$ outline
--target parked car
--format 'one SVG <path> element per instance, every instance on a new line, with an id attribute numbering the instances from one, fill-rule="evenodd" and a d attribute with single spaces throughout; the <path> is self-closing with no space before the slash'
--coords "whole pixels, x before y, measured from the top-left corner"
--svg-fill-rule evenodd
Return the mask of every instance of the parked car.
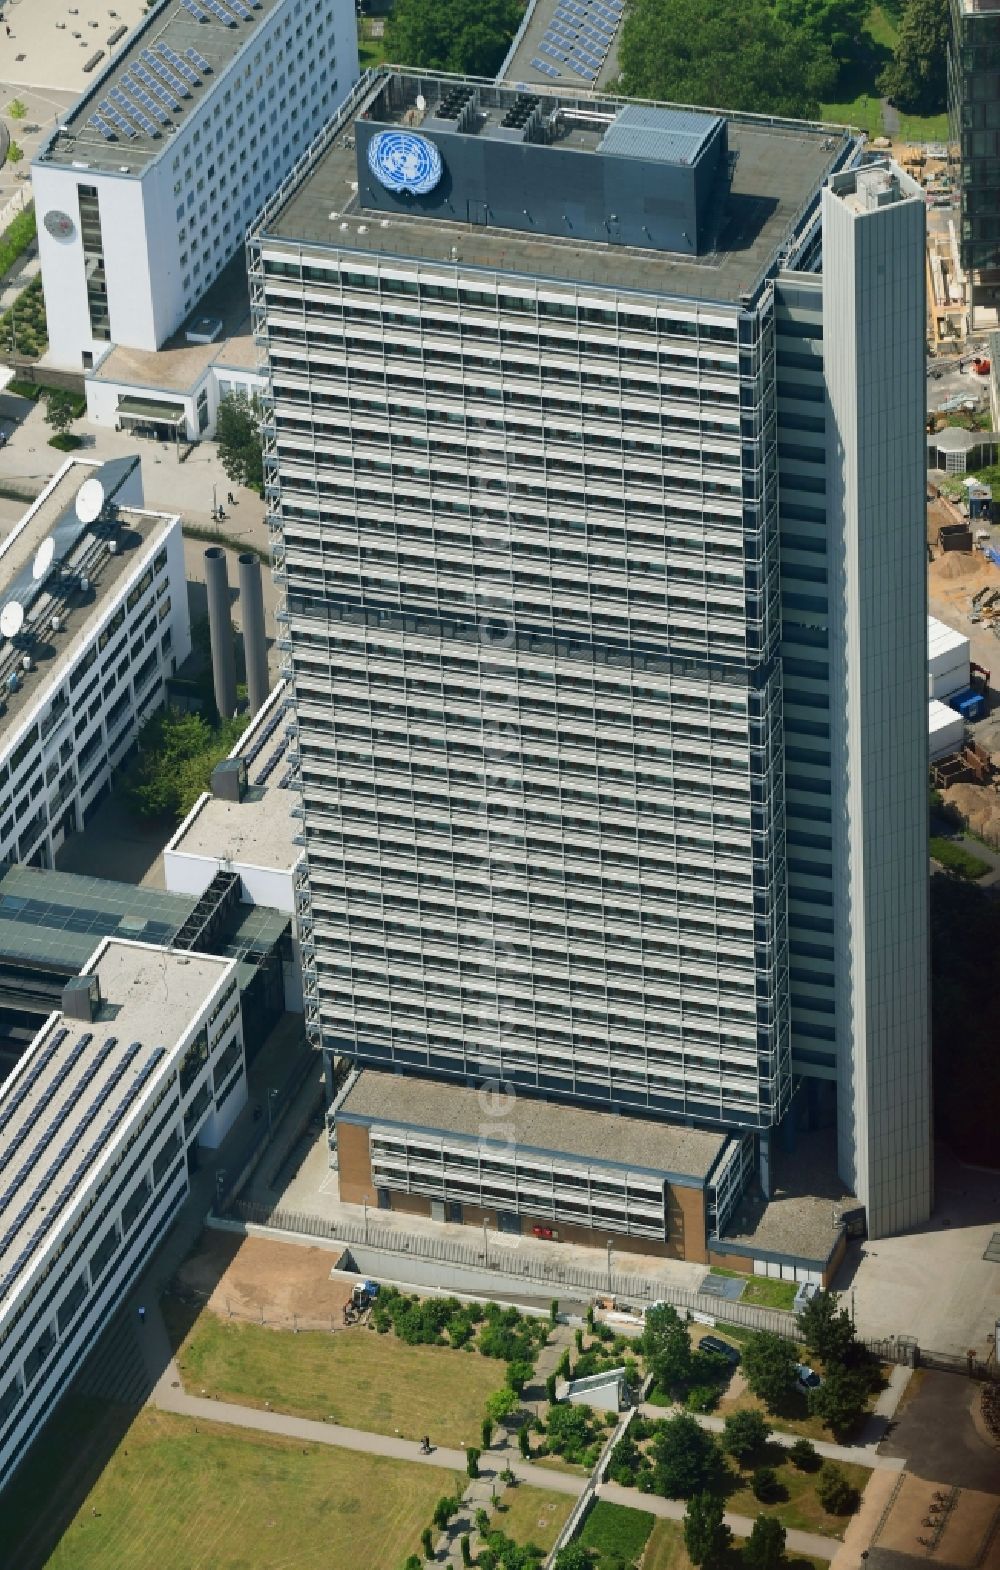
<path id="1" fill-rule="evenodd" d="M 713 1336 L 704 1336 L 700 1343 L 700 1350 L 723 1357 L 734 1367 L 741 1362 L 740 1354 L 734 1347 L 717 1337 Z"/>
<path id="2" fill-rule="evenodd" d="M 798 1364 L 795 1369 L 796 1375 L 796 1386 L 802 1393 L 807 1394 L 812 1389 L 818 1388 L 822 1382 L 821 1377 L 807 1365 Z"/>

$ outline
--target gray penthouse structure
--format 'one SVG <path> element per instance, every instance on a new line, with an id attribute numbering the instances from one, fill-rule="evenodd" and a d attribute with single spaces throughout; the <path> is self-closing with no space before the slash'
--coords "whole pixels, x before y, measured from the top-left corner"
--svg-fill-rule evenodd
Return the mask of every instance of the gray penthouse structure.
<path id="1" fill-rule="evenodd" d="M 308 880 L 302 908 L 307 1017 L 326 1048 L 366 1066 L 467 1087 L 496 1081 L 550 1106 L 549 1150 L 560 1150 L 560 1112 L 571 1105 L 721 1134 L 706 1170 L 662 1173 L 662 1183 L 704 1186 L 704 1236 L 638 1227 L 644 1250 L 764 1258 L 767 1236 L 734 1237 L 743 1191 L 779 1192 L 774 1156 L 803 1130 L 836 1130 L 837 1169 L 877 1235 L 926 1219 L 931 1200 L 927 973 L 925 601 L 923 571 L 923 208 L 918 189 L 892 165 L 861 167 L 859 142 L 844 130 L 387 69 L 366 76 L 303 166 L 266 209 L 250 240 L 252 304 L 269 376 L 265 463 L 275 572 L 287 595 L 285 650 L 295 699 Z M 460 1157 L 427 1165 L 416 1128 L 411 1151 L 374 1181 L 368 1202 L 463 1217 Z M 528 1179 L 497 1174 L 484 1205 L 507 1230 L 574 1214 L 571 1199 L 533 1211 Z M 587 1211 L 593 1235 L 633 1235 L 627 1206 Z M 437 1099 L 434 1125 L 448 1150 L 446 1100 Z M 405 1114 L 391 1117 L 397 1155 Z"/>

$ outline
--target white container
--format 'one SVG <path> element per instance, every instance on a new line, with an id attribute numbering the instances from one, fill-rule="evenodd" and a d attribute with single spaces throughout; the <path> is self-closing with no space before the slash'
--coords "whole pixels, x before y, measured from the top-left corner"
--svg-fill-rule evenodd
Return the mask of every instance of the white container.
<path id="1" fill-rule="evenodd" d="M 932 616 L 928 616 L 928 696 L 932 699 L 944 699 L 970 686 L 970 639 Z"/>
<path id="2" fill-rule="evenodd" d="M 946 704 L 932 699 L 929 704 L 929 756 L 932 761 L 952 754 L 960 750 L 964 742 L 965 724 L 961 715 Z"/>

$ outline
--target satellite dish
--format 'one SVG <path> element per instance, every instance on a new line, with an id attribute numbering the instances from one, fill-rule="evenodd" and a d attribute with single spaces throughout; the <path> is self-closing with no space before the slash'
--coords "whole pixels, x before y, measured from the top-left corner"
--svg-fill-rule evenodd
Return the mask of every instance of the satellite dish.
<path id="1" fill-rule="evenodd" d="M 99 516 L 103 507 L 105 498 L 104 488 L 98 479 L 92 478 L 84 482 L 77 495 L 75 506 L 76 514 L 79 521 L 86 524 L 95 521 Z"/>
<path id="2" fill-rule="evenodd" d="M 0 612 L 0 634 L 7 639 L 13 639 L 22 628 L 24 621 L 24 610 L 20 602 L 13 600 L 7 603 Z"/>
<path id="3" fill-rule="evenodd" d="M 422 94 L 418 94 L 415 101 L 417 109 L 421 111 L 425 110 L 426 106 L 426 97 Z"/>
<path id="4" fill-rule="evenodd" d="M 49 537 L 42 542 L 36 553 L 32 570 L 32 576 L 35 581 L 42 579 L 50 569 L 53 560 L 55 551 L 55 544 L 53 538 Z"/>

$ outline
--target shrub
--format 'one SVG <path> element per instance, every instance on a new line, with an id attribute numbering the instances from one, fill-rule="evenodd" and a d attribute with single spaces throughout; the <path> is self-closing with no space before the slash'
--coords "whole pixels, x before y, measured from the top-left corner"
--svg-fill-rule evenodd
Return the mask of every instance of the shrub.
<path id="1" fill-rule="evenodd" d="M 549 1318 L 552 1325 L 556 1324 L 558 1320 L 559 1308 L 559 1299 L 553 1298 L 550 1303 L 549 1312 Z"/>
<path id="2" fill-rule="evenodd" d="M 517 1393 L 508 1385 L 488 1397 L 486 1403 L 486 1414 L 495 1423 L 502 1423 L 512 1416 L 518 1409 L 519 1402 Z"/>
<path id="3" fill-rule="evenodd" d="M 524 1459 L 530 1459 L 531 1454 L 530 1439 L 530 1431 L 528 1425 L 524 1424 L 518 1429 L 518 1444 L 520 1453 Z"/>
<path id="4" fill-rule="evenodd" d="M 460 1505 L 460 1500 L 452 1496 L 442 1496 L 436 1503 L 432 1518 L 434 1526 L 443 1531 L 447 1526 L 448 1522 Z"/>
<path id="5" fill-rule="evenodd" d="M 556 1373 L 550 1373 L 546 1379 L 546 1392 L 547 1398 L 550 1404 L 555 1403 L 556 1399 L 557 1376 Z"/>
<path id="6" fill-rule="evenodd" d="M 769 1466 L 760 1466 L 754 1470 L 751 1480 L 751 1486 L 754 1496 L 763 1502 L 773 1501 L 777 1497 L 779 1485 L 777 1474 L 774 1468 Z"/>
<path id="7" fill-rule="evenodd" d="M 798 1438 L 789 1449 L 789 1456 L 794 1466 L 800 1471 L 809 1472 L 816 1470 L 819 1464 L 819 1457 L 812 1442 L 806 1438 Z"/>
<path id="8" fill-rule="evenodd" d="M 471 1446 L 467 1448 L 466 1456 L 467 1474 L 472 1479 L 478 1478 L 479 1474 L 479 1460 L 481 1452 L 478 1448 Z"/>
<path id="9" fill-rule="evenodd" d="M 33 206 L 32 207 L 17 215 L 0 237 L 0 275 L 6 274 L 16 261 L 31 244 L 36 235 L 36 218 Z"/>
<path id="10" fill-rule="evenodd" d="M 821 1468 L 817 1482 L 817 1496 L 824 1509 L 830 1514 L 843 1515 L 849 1514 L 856 1508 L 858 1500 L 857 1492 L 838 1466 L 827 1462 Z"/>
<path id="11" fill-rule="evenodd" d="M 713 1385 L 697 1385 L 688 1390 L 685 1400 L 685 1407 L 689 1412 L 698 1413 L 707 1413 L 712 1411 L 718 1403 L 719 1397 L 718 1387 Z"/>
<path id="12" fill-rule="evenodd" d="M 754 1409 L 734 1412 L 726 1418 L 721 1443 L 723 1450 L 732 1456 L 742 1465 L 761 1452 L 769 1439 L 771 1430 L 762 1414 Z"/>
<path id="13" fill-rule="evenodd" d="M 533 1371 L 533 1363 L 518 1359 L 508 1363 L 506 1378 L 507 1385 L 520 1396 L 525 1385 L 531 1378 Z"/>
<path id="14" fill-rule="evenodd" d="M 461 1535 L 460 1546 L 463 1566 L 467 1567 L 472 1565 L 471 1540 L 469 1533 Z"/>
<path id="15" fill-rule="evenodd" d="M 434 1534 L 430 1526 L 424 1528 L 421 1534 L 421 1541 L 425 1558 L 431 1558 L 434 1551 Z"/>

